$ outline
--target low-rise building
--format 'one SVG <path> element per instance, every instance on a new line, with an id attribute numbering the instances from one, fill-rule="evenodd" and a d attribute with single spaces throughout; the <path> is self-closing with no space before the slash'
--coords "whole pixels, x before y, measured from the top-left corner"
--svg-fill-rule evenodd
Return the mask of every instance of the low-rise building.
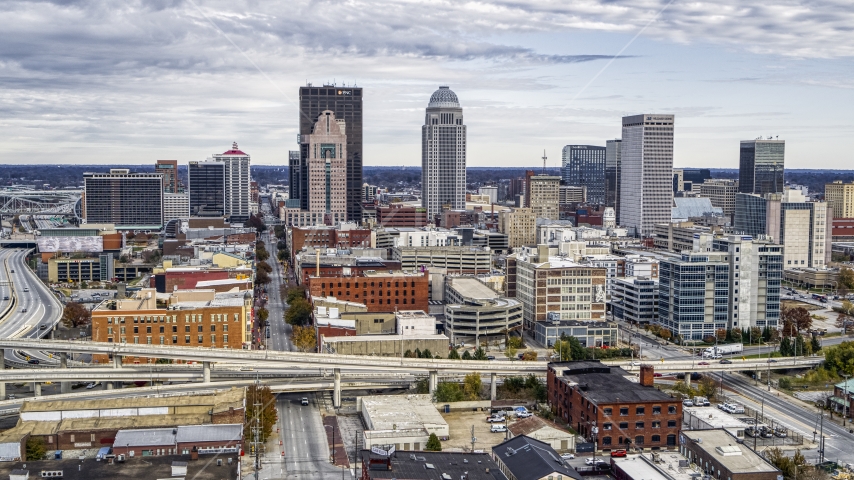
<path id="1" fill-rule="evenodd" d="M 733 480 L 777 480 L 783 473 L 771 464 L 766 459 L 738 441 L 736 437 L 724 430 L 697 430 L 695 431 L 682 431 L 680 441 L 680 453 L 686 457 L 690 463 L 696 464 L 701 472 L 714 478 Z"/>
<path id="2" fill-rule="evenodd" d="M 447 277 L 445 284 L 445 332 L 454 344 L 465 342 L 480 345 L 481 339 L 493 340 L 499 338 L 503 339 L 507 332 L 516 331 L 522 329 L 522 305 L 518 300 L 504 297 L 477 279 L 470 277 Z"/>
<path id="3" fill-rule="evenodd" d="M 525 436 L 545 443 L 555 450 L 566 452 L 575 452 L 575 439 L 576 435 L 568 430 L 558 427 L 552 422 L 548 422 L 537 416 L 532 416 L 527 418 L 519 420 L 509 424 L 508 427 L 511 437 Z"/>
<path id="4" fill-rule="evenodd" d="M 803 288 L 836 288 L 838 284 L 839 270 L 827 268 L 786 268 L 783 273 L 783 277 L 785 281 Z"/>
<path id="5" fill-rule="evenodd" d="M 363 436 L 363 445 L 367 448 L 379 445 L 393 445 L 395 450 L 423 450 L 431 433 L 442 439 L 449 439 L 450 431 L 449 426 L 432 402 L 432 396 L 428 394 L 412 394 L 388 396 L 381 395 L 357 397 L 357 406 L 365 425 Z"/>
<path id="6" fill-rule="evenodd" d="M 321 352 L 345 355 L 360 355 L 401 358 L 408 352 L 424 352 L 428 350 L 432 356 L 438 355 L 446 358 L 449 350 L 449 338 L 439 333 L 431 335 L 383 335 L 343 336 L 329 337 L 321 336 L 320 340 Z"/>
<path id="7" fill-rule="evenodd" d="M 487 453 L 444 452 L 418 451 L 403 451 L 395 450 L 391 452 L 382 448 L 361 450 L 361 473 L 360 480 L 389 479 L 428 480 L 441 479 L 490 480 L 497 480 L 494 472 L 498 471 L 498 467 Z"/>
<path id="8" fill-rule="evenodd" d="M 392 249 L 392 259 L 400 262 L 402 271 L 410 272 L 417 271 L 430 266 L 447 269 L 447 273 L 452 273 L 464 275 L 474 275 L 492 272 L 492 251 L 487 247 L 459 246 L 399 246 Z"/>
<path id="9" fill-rule="evenodd" d="M 430 224 L 426 208 L 400 203 L 393 203 L 387 206 L 380 206 L 376 207 L 377 224 L 386 227 L 423 227 Z"/>
<path id="10" fill-rule="evenodd" d="M 653 387 L 654 373 L 652 366 L 641 366 L 639 382 L 634 382 L 634 376 L 621 368 L 609 366 L 596 361 L 577 361 L 549 364 L 547 374 L 548 401 L 554 412 L 584 437 L 594 442 L 597 449 L 618 449 L 631 447 L 636 449 L 659 448 L 676 448 L 682 420 L 681 401 Z"/>
<path id="11" fill-rule="evenodd" d="M 611 472 L 616 480 L 696 480 L 697 476 L 693 470 L 683 467 L 688 464 L 686 458 L 675 452 L 668 452 L 663 455 L 657 452 L 633 454 L 622 457 L 610 457 Z"/>
<path id="12" fill-rule="evenodd" d="M 609 347 L 617 345 L 618 327 L 616 323 L 594 321 L 556 320 L 535 323 L 531 333 L 536 342 L 549 348 L 563 335 L 571 336 L 577 338 L 583 347 Z"/>
<path id="13" fill-rule="evenodd" d="M 658 281 L 647 277 L 628 277 L 616 279 L 609 304 L 614 320 L 646 325 L 657 322 L 658 314 L 658 300 L 659 290 Z"/>
<path id="14" fill-rule="evenodd" d="M 429 278 L 427 272 L 417 273 L 364 271 L 360 276 L 341 275 L 337 276 L 310 276 L 307 283 L 308 290 L 311 296 L 333 296 L 341 300 L 364 304 L 369 312 L 391 312 L 402 309 L 429 311 Z"/>
<path id="15" fill-rule="evenodd" d="M 547 479 L 582 480 L 581 475 L 573 468 L 561 460 L 559 455 L 549 444 L 524 435 L 520 435 L 492 447 L 492 457 L 508 480 Z"/>
<path id="16" fill-rule="evenodd" d="M 243 423 L 238 424 L 214 425 L 183 425 L 176 428 L 129 429 L 118 430 L 113 443 L 113 454 L 131 456 L 189 455 L 192 451 L 201 455 L 206 454 L 239 454 L 243 449 Z"/>
<path id="17" fill-rule="evenodd" d="M 395 312 L 396 335 L 412 336 L 431 335 L 436 335 L 436 318 L 420 310 L 403 310 Z"/>

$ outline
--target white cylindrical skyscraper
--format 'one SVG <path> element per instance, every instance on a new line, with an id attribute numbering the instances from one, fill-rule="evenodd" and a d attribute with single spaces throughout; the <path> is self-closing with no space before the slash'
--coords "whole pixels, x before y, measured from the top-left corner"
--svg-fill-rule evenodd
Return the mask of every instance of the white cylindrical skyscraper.
<path id="1" fill-rule="evenodd" d="M 431 97 L 426 112 L 424 125 L 422 129 L 422 204 L 431 220 L 446 207 L 452 209 L 464 209 L 466 188 L 466 128 L 463 122 L 462 109 L 455 93 L 446 86 L 441 86 Z"/>

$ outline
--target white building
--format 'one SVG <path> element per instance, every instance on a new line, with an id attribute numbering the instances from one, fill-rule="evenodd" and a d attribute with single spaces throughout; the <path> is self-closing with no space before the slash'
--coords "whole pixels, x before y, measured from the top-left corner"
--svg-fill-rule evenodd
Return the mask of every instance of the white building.
<path id="1" fill-rule="evenodd" d="M 363 448 L 370 448 L 375 445 L 395 445 L 395 450 L 414 451 L 423 450 L 431 433 L 435 433 L 440 438 L 448 438 L 450 434 L 448 425 L 432 402 L 432 396 L 428 394 L 417 394 L 413 395 L 367 396 L 357 398 L 357 409 L 361 412 L 365 426 Z"/>
<path id="2" fill-rule="evenodd" d="M 478 188 L 478 194 L 487 196 L 489 200 L 488 201 L 489 204 L 496 203 L 498 198 L 498 187 L 493 185 L 486 186 L 482 186 Z"/>
<path id="3" fill-rule="evenodd" d="M 163 195 L 164 205 L 164 224 L 174 219 L 188 219 L 190 210 L 189 205 L 189 193 L 164 193 Z"/>
<path id="4" fill-rule="evenodd" d="M 659 262 L 654 258 L 638 255 L 627 255 L 625 258 L 625 277 L 637 277 L 658 278 Z"/>
<path id="5" fill-rule="evenodd" d="M 456 94 L 446 86 L 441 86 L 431 97 L 425 114 L 425 123 L 422 127 L 422 206 L 427 210 L 428 218 L 432 218 L 446 206 L 451 209 L 465 209 L 466 179 L 466 127 L 463 122 L 463 113 Z"/>
<path id="6" fill-rule="evenodd" d="M 609 254 L 603 255 L 588 255 L 581 258 L 581 263 L 586 264 L 605 269 L 606 271 L 606 295 L 610 296 L 613 289 L 614 283 L 618 277 L 618 273 L 622 273 L 623 257 Z"/>
<path id="7" fill-rule="evenodd" d="M 232 149 L 220 154 L 213 155 L 213 159 L 224 164 L 225 186 L 224 204 L 225 216 L 232 222 L 242 222 L 248 220 L 251 213 L 252 205 L 251 199 L 250 156 L 239 149 L 236 142 L 232 144 Z"/>
<path id="8" fill-rule="evenodd" d="M 672 188 L 674 115 L 643 114 L 623 117 L 622 124 L 621 169 L 619 224 L 629 229 L 629 234 L 638 237 L 652 237 L 655 224 L 670 222 L 673 193 Z"/>
<path id="9" fill-rule="evenodd" d="M 421 310 L 405 310 L 395 312 L 396 328 L 396 335 L 411 336 L 436 335 L 436 318 L 428 314 Z"/>

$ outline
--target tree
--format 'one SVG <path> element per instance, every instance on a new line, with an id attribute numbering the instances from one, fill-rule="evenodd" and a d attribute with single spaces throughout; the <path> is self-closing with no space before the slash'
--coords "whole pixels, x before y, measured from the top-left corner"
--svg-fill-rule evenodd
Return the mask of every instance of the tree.
<path id="1" fill-rule="evenodd" d="M 246 396 L 244 433 L 244 437 L 248 443 L 255 439 L 256 423 L 256 411 L 257 415 L 258 436 L 257 441 L 263 443 L 267 441 L 277 420 L 276 397 L 272 392 L 269 386 L 252 385 L 247 388 Z"/>
<path id="2" fill-rule="evenodd" d="M 717 383 L 712 377 L 705 376 L 699 381 L 698 388 L 698 393 L 702 396 L 704 396 L 711 400 L 713 399 L 717 390 Z"/>
<path id="3" fill-rule="evenodd" d="M 421 358 L 433 358 L 433 356 L 429 349 L 425 349 L 425 350 L 421 352 L 420 357 Z"/>
<path id="4" fill-rule="evenodd" d="M 839 286 L 844 288 L 848 290 L 854 290 L 854 272 L 851 268 L 845 267 L 841 267 L 838 277 Z"/>
<path id="5" fill-rule="evenodd" d="M 465 392 L 464 392 L 459 383 L 445 382 L 439 382 L 434 392 L 434 400 L 438 403 L 457 402 L 466 400 Z"/>
<path id="6" fill-rule="evenodd" d="M 308 324 L 312 313 L 312 308 L 310 303 L 302 297 L 291 302 L 290 306 L 285 313 L 285 321 L 291 325 L 304 325 Z"/>
<path id="7" fill-rule="evenodd" d="M 448 359 L 451 360 L 460 360 L 461 358 L 457 350 L 458 349 L 451 349 L 450 354 L 449 352 Z"/>
<path id="8" fill-rule="evenodd" d="M 265 308 L 259 308 L 257 311 L 257 316 L 260 321 L 262 324 L 266 324 L 266 322 L 269 316 L 269 311 Z"/>
<path id="9" fill-rule="evenodd" d="M 765 455 L 769 462 L 780 470 L 786 480 L 791 480 L 807 472 L 812 467 L 807 464 L 806 460 L 798 449 L 792 457 L 786 456 L 783 451 L 776 447 L 766 450 Z"/>
<path id="10" fill-rule="evenodd" d="M 269 254 L 263 245 L 263 244 L 259 243 L 258 245 L 257 243 L 255 255 L 257 260 L 261 262 L 265 261 L 269 258 Z"/>
<path id="11" fill-rule="evenodd" d="M 835 346 L 824 348 L 825 362 L 825 369 L 834 372 L 850 375 L 854 374 L 854 342 L 843 342 Z"/>
<path id="12" fill-rule="evenodd" d="M 726 335 L 727 333 L 726 329 L 721 328 L 716 330 L 715 335 L 718 341 L 723 341 L 726 339 Z"/>
<path id="13" fill-rule="evenodd" d="M 256 269 L 259 271 L 263 271 L 269 274 L 270 273 L 272 272 L 272 268 L 267 262 L 263 261 L 261 262 L 260 262 L 256 265 Z"/>
<path id="14" fill-rule="evenodd" d="M 462 355 L 461 359 L 464 360 L 472 360 L 472 357 L 469 351 L 467 350 L 465 350 Z"/>
<path id="15" fill-rule="evenodd" d="M 306 291 L 305 287 L 298 286 L 292 288 L 287 291 L 286 299 L 286 303 L 291 304 L 294 300 L 299 298 L 304 299 L 306 295 Z"/>
<path id="16" fill-rule="evenodd" d="M 482 385 L 481 378 L 479 373 L 470 373 L 465 376 L 463 384 L 463 388 L 465 395 L 468 400 L 479 400 L 482 389 Z"/>
<path id="17" fill-rule="evenodd" d="M 487 360 L 487 355 L 485 351 L 482 347 L 480 347 L 475 350 L 473 357 L 472 355 L 472 359 L 477 360 Z"/>
<path id="18" fill-rule="evenodd" d="M 537 352 L 535 351 L 527 351 L 523 353 L 522 360 L 525 361 L 536 361 L 537 359 Z"/>
<path id="19" fill-rule="evenodd" d="M 271 279 L 268 273 L 263 270 L 258 270 L 256 273 L 255 282 L 256 286 L 263 285 L 270 283 Z"/>
<path id="20" fill-rule="evenodd" d="M 435 433 L 431 433 L 429 437 L 425 447 L 425 451 L 435 451 L 437 452 L 442 451 L 442 447 L 441 443 L 439 439 Z"/>
<path id="21" fill-rule="evenodd" d="M 523 339 L 519 336 L 510 336 L 507 341 L 507 345 L 508 347 L 512 347 L 518 350 L 519 349 L 525 348 L 525 345 Z"/>
<path id="22" fill-rule="evenodd" d="M 731 341 L 738 343 L 741 343 L 743 340 L 743 333 L 741 329 L 737 327 L 731 330 Z"/>
<path id="23" fill-rule="evenodd" d="M 268 228 L 267 227 L 263 220 L 261 213 L 257 215 L 251 215 L 248 221 L 245 222 L 244 227 L 251 228 L 255 228 L 258 234 L 264 231 Z"/>
<path id="24" fill-rule="evenodd" d="M 61 320 L 65 326 L 73 328 L 90 324 L 91 322 L 91 312 L 80 303 L 74 302 L 68 302 L 65 306 Z"/>
<path id="25" fill-rule="evenodd" d="M 854 318 L 844 313 L 839 313 L 836 320 L 835 325 L 841 329 L 843 335 L 847 335 L 854 326 Z"/>
<path id="26" fill-rule="evenodd" d="M 26 449 L 25 453 L 27 461 L 34 461 L 41 460 L 46 453 L 46 449 L 43 438 L 31 436 L 28 439 L 26 443 Z"/>
<path id="27" fill-rule="evenodd" d="M 507 358 L 511 360 L 512 360 L 516 359 L 517 349 L 511 346 L 507 346 L 505 349 L 504 353 Z"/>
<path id="28" fill-rule="evenodd" d="M 794 336 L 800 331 L 807 331 L 811 328 L 813 320 L 809 313 L 809 311 L 802 307 L 782 309 L 781 316 L 783 323 L 782 334 L 789 336 Z"/>
<path id="29" fill-rule="evenodd" d="M 663 328 L 659 330 L 659 336 L 666 341 L 670 339 L 672 336 L 672 334 L 669 329 Z"/>
<path id="30" fill-rule="evenodd" d="M 294 345 L 302 352 L 315 351 L 317 344 L 316 333 L 314 328 L 311 326 L 303 326 L 295 325 L 292 329 L 291 339 Z"/>
<path id="31" fill-rule="evenodd" d="M 780 343 L 779 347 L 779 351 L 782 356 L 793 356 L 793 350 L 792 343 L 789 337 L 784 337 Z"/>
<path id="32" fill-rule="evenodd" d="M 850 315 L 854 315 L 854 303 L 846 299 L 846 300 L 842 301 L 841 306 L 841 310 L 846 314 L 850 316 Z"/>
<path id="33" fill-rule="evenodd" d="M 412 351 L 408 349 L 409 350 L 406 350 L 403 356 L 405 357 L 403 358 L 413 358 L 414 356 L 413 352 Z"/>
<path id="34" fill-rule="evenodd" d="M 749 335 L 748 342 L 749 340 L 752 344 L 753 341 L 758 341 L 762 336 L 762 330 L 758 327 L 751 327 L 749 331 Z"/>
<path id="35" fill-rule="evenodd" d="M 553 346 L 554 351 L 558 358 L 557 359 L 558 361 L 563 362 L 568 361 L 572 359 L 571 354 L 572 354 L 569 341 L 566 338 L 565 333 L 560 339 L 556 340 Z"/>
<path id="36" fill-rule="evenodd" d="M 822 347 L 817 337 L 816 336 L 812 336 L 810 344 L 811 344 L 811 347 L 812 353 L 816 353 L 820 351 Z"/>

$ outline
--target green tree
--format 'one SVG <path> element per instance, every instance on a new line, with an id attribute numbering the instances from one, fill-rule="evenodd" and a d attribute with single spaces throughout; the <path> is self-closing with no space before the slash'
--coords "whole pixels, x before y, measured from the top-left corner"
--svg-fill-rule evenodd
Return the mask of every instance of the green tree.
<path id="1" fill-rule="evenodd" d="M 854 314 L 854 303 L 846 299 L 847 300 L 842 301 L 841 305 L 841 309 L 845 314 L 850 316 Z"/>
<path id="2" fill-rule="evenodd" d="M 487 355 L 483 347 L 478 347 L 474 352 L 474 354 L 472 358 L 475 360 L 487 360 Z"/>
<path id="3" fill-rule="evenodd" d="M 304 326 L 294 325 L 292 329 L 291 338 L 293 344 L 302 352 L 313 352 L 317 347 L 317 341 L 315 328 L 311 326 Z"/>
<path id="4" fill-rule="evenodd" d="M 782 356 L 792 356 L 793 352 L 792 343 L 789 337 L 784 337 L 780 343 L 779 347 L 779 351 Z"/>
<path id="5" fill-rule="evenodd" d="M 798 449 L 793 456 L 789 457 L 780 449 L 776 447 L 766 450 L 765 455 L 769 462 L 780 470 L 786 480 L 792 480 L 798 476 L 805 478 L 803 475 L 808 473 L 809 469 L 814 468 L 807 464 L 806 460 Z"/>
<path id="6" fill-rule="evenodd" d="M 265 285 L 270 283 L 271 279 L 268 273 L 262 270 L 256 271 L 255 282 L 256 286 Z"/>
<path id="7" fill-rule="evenodd" d="M 851 268 L 845 267 L 841 267 L 838 277 L 838 281 L 840 286 L 848 290 L 854 290 L 854 272 Z"/>
<path id="8" fill-rule="evenodd" d="M 451 349 L 450 354 L 449 352 L 448 359 L 451 360 L 460 360 L 461 358 L 457 350 L 458 349 Z"/>
<path id="9" fill-rule="evenodd" d="M 27 461 L 34 461 L 41 460 L 46 453 L 46 449 L 43 438 L 31 436 L 28 439 L 26 443 L 26 449 L 25 453 Z"/>
<path id="10" fill-rule="evenodd" d="M 461 359 L 464 360 L 472 360 L 472 357 L 468 350 L 465 350 L 462 355 Z"/>
<path id="11" fill-rule="evenodd" d="M 269 253 L 260 242 L 256 247 L 256 250 L 255 255 L 257 260 L 261 262 L 262 262 L 266 261 L 269 257 Z"/>
<path id="12" fill-rule="evenodd" d="M 269 386 L 252 385 L 247 388 L 246 395 L 245 417 L 246 421 L 244 425 L 244 438 L 250 441 L 254 439 L 256 425 L 260 427 L 258 430 L 258 437 L 257 441 L 263 443 L 267 441 L 277 420 L 276 397 L 272 392 Z M 256 422 L 256 412 L 258 417 Z"/>
<path id="13" fill-rule="evenodd" d="M 251 215 L 249 219 L 245 222 L 244 227 L 251 228 L 255 228 L 258 234 L 264 231 L 268 228 L 264 222 L 262 214 L 258 213 L 260 214 L 255 215 Z"/>
<path id="14" fill-rule="evenodd" d="M 516 358 L 517 350 L 516 348 L 511 346 L 507 346 L 505 349 L 504 354 L 508 359 L 513 360 Z"/>
<path id="15" fill-rule="evenodd" d="M 817 337 L 816 336 L 812 336 L 811 341 L 810 341 L 812 353 L 816 353 L 820 351 L 822 348 L 820 343 Z"/>
<path id="16" fill-rule="evenodd" d="M 570 336 L 567 339 L 570 348 L 572 360 L 583 360 L 587 358 L 586 352 L 584 348 L 576 337 Z"/>
<path id="17" fill-rule="evenodd" d="M 831 372 L 838 372 L 849 375 L 854 375 L 854 342 L 843 342 L 835 346 L 827 347 L 824 349 L 825 361 L 825 368 Z"/>
<path id="18" fill-rule="evenodd" d="M 263 271 L 268 274 L 272 272 L 272 267 L 265 261 L 261 261 L 263 262 L 259 262 L 256 266 L 257 271 Z"/>
<path id="19" fill-rule="evenodd" d="M 741 329 L 737 327 L 731 330 L 731 341 L 738 343 L 741 343 L 743 340 L 743 333 Z"/>
<path id="20" fill-rule="evenodd" d="M 433 358 L 433 356 L 429 349 L 425 349 L 425 350 L 421 352 L 421 354 L 420 358 Z"/>
<path id="21" fill-rule="evenodd" d="M 439 382 L 434 392 L 434 400 L 438 403 L 457 402 L 466 400 L 465 393 L 461 387 L 460 384 L 451 382 Z"/>
<path id="22" fill-rule="evenodd" d="M 263 323 L 264 325 L 269 317 L 269 311 L 265 308 L 259 308 L 257 311 L 257 315 L 258 319 Z"/>
<path id="23" fill-rule="evenodd" d="M 435 433 L 431 433 L 429 437 L 425 447 L 425 451 L 435 451 L 437 452 L 442 451 L 442 447 L 441 443 L 439 439 Z"/>
<path id="24" fill-rule="evenodd" d="M 468 400 L 476 400 L 480 399 L 482 388 L 481 378 L 479 373 L 470 373 L 465 376 L 463 384 L 463 388 L 465 395 Z"/>
<path id="25" fill-rule="evenodd" d="M 556 340 L 553 346 L 554 351 L 558 361 L 563 362 L 571 360 L 571 352 L 570 345 L 567 339 L 565 333 L 559 338 L 561 339 Z"/>
<path id="26" fill-rule="evenodd" d="M 285 320 L 288 324 L 301 326 L 309 323 L 312 312 L 311 304 L 303 298 L 299 298 L 291 302 L 290 306 L 285 313 Z"/>
<path id="27" fill-rule="evenodd" d="M 525 348 L 525 345 L 523 339 L 519 336 L 510 336 L 507 341 L 507 345 L 508 347 L 512 347 L 518 350 L 519 349 Z"/>
<path id="28" fill-rule="evenodd" d="M 287 290 L 286 299 L 286 303 L 290 304 L 296 299 L 305 299 L 306 295 L 306 291 L 305 287 L 298 286 L 300 287 L 294 287 Z"/>
<path id="29" fill-rule="evenodd" d="M 408 349 L 409 350 L 406 350 L 403 356 L 405 357 L 403 358 L 414 358 L 414 355 L 412 351 Z"/>

